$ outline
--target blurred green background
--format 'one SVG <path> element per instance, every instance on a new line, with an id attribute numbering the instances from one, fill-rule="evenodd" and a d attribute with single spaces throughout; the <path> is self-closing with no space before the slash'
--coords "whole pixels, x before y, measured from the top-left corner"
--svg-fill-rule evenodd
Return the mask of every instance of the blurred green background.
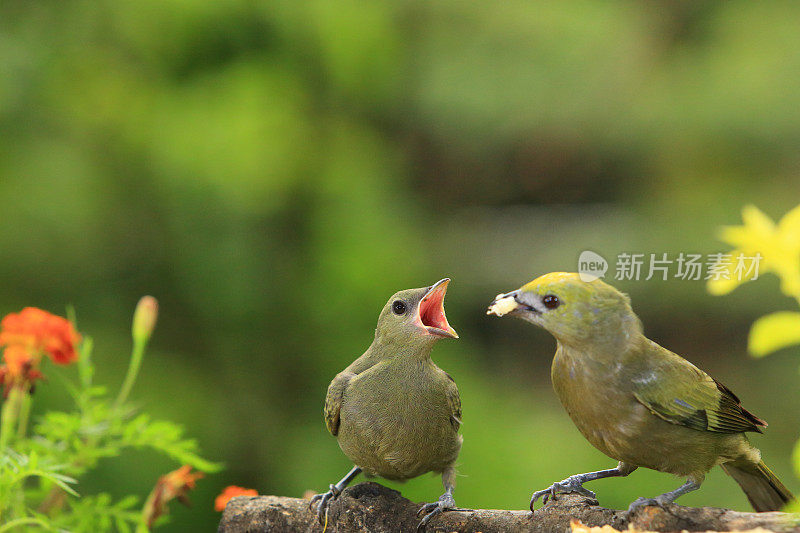
<path id="1" fill-rule="evenodd" d="M 81 331 L 94 336 L 100 381 L 117 387 L 128 360 L 130 315 L 139 296 L 152 293 L 161 303 L 160 322 L 132 398 L 155 415 L 184 423 L 209 457 L 226 463 L 228 469 L 199 481 L 192 510 L 173 505 L 173 521 L 164 531 L 213 530 L 220 515 L 212 510 L 213 497 L 228 483 L 252 487 L 263 493 L 301 496 L 306 489 L 323 490 L 351 467 L 322 422 L 322 406 L 328 381 L 369 345 L 378 312 L 392 292 L 452 277 L 446 311 L 462 340 L 438 344 L 432 357 L 458 381 L 463 401 L 464 438 L 456 500 L 461 506 L 525 509 L 531 492 L 572 474 L 615 465 L 581 438 L 551 391 L 548 368 L 556 344 L 549 335 L 520 321 L 492 319 L 483 313 L 491 297 L 551 270 L 575 270 L 581 250 L 595 250 L 613 262 L 618 253 L 709 252 L 727 249 L 715 237 L 718 225 L 739 223 L 741 205 L 753 202 L 774 218 L 800 202 L 800 4 L 736 2 L 300 2 L 107 0 L 53 1 L 3 0 L 0 14 L 0 314 L 32 304 L 59 313 L 74 304 Z M 650 337 L 689 358 L 736 391 L 747 407 L 771 423 L 765 435 L 752 438 L 776 473 L 798 492 L 789 453 L 800 432 L 797 348 L 757 362 L 745 353 L 749 323 L 769 311 L 794 308 L 769 275 L 724 297 L 711 297 L 699 281 L 617 282 L 630 295 Z M 106 462 L 79 490 L 146 495 L 159 475 L 178 466 L 159 456 L 132 453 Z M 592 483 L 603 505 L 622 508 L 635 498 L 675 488 L 681 481 L 665 474 L 638 470 L 632 477 Z M 735 482 L 716 469 L 701 490 L 682 498 L 680 503 L 749 509 Z M 425 475 L 400 487 L 409 499 L 432 501 L 441 493 L 439 478 Z M 35 412 L 60 407 L 66 397 L 57 378 L 37 390 Z"/>

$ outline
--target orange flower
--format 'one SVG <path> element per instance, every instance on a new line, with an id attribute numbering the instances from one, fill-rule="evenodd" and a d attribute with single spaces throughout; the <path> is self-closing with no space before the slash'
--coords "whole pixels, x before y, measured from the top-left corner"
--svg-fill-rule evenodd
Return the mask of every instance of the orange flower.
<path id="1" fill-rule="evenodd" d="M 0 346 L 10 347 L 14 345 L 23 347 L 28 350 L 31 356 L 38 358 L 42 352 L 46 354 L 56 363 L 64 365 L 75 361 L 78 357 L 76 347 L 81 338 L 68 320 L 37 308 L 27 307 L 19 313 L 8 314 L 0 323 Z"/>
<path id="2" fill-rule="evenodd" d="M 27 391 L 31 389 L 36 379 L 42 379 L 43 376 L 36 367 L 36 362 L 26 349 L 18 345 L 13 345 L 6 348 L 3 355 L 5 362 L 0 368 L 0 384 L 4 389 L 3 398 L 7 397 L 9 390 L 12 386 L 23 388 Z"/>
<path id="3" fill-rule="evenodd" d="M 156 519 L 168 512 L 167 503 L 176 498 L 185 505 L 189 506 L 188 491 L 194 489 L 197 479 L 204 477 L 202 472 L 191 472 L 191 465 L 185 465 L 159 478 L 143 509 L 143 515 L 148 527 L 151 528 Z"/>
<path id="4" fill-rule="evenodd" d="M 258 496 L 258 492 L 253 489 L 249 489 L 237 486 L 229 486 L 224 489 L 222 493 L 217 496 L 215 500 L 215 510 L 219 512 L 223 511 L 228 503 L 233 497 L 240 496 Z"/>

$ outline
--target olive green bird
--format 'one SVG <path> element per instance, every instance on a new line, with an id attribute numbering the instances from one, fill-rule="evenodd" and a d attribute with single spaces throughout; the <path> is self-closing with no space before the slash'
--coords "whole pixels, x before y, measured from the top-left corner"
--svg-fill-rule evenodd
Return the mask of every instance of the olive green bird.
<path id="1" fill-rule="evenodd" d="M 318 502 L 317 511 L 320 522 L 324 521 L 328 504 L 360 473 L 403 481 L 430 472 L 441 473 L 445 492 L 437 502 L 423 505 L 418 514 L 426 513 L 418 526 L 421 531 L 435 515 L 455 507 L 453 496 L 456 472 L 454 465 L 462 444 L 462 438 L 458 433 L 461 423 L 461 404 L 458 390 L 454 380 L 431 360 L 430 353 L 435 343 L 441 338 L 459 338 L 445 317 L 443 304 L 449 280 L 445 278 L 430 287 L 400 291 L 391 297 L 380 314 L 373 342 L 366 352 L 335 377 L 329 386 L 324 409 L 325 422 L 330 433 L 337 437 L 340 448 L 356 466 L 327 492 L 313 497 L 310 506 Z"/>
<path id="2" fill-rule="evenodd" d="M 594 498 L 594 493 L 581 486 L 586 482 L 602 478 L 628 475 L 640 466 L 685 477 L 687 481 L 676 489 L 652 498 L 639 498 L 630 504 L 629 511 L 645 505 L 664 505 L 701 486 L 707 472 L 719 464 L 739 484 L 756 511 L 778 510 L 793 499 L 792 495 L 762 461 L 760 451 L 748 442 L 744 432 L 760 432 L 765 422 L 742 407 L 738 398 L 726 387 L 686 360 L 645 337 L 627 296 L 601 280 L 583 281 L 576 273 L 549 273 L 512 292 L 498 295 L 487 313 L 516 316 L 548 330 L 557 340 L 557 349 L 552 363 L 551 376 L 555 392 L 578 429 L 593 446 L 619 462 L 616 468 L 571 476 L 533 494 L 530 503 L 531 511 L 537 499 L 556 498 L 556 493 L 575 492 Z"/>

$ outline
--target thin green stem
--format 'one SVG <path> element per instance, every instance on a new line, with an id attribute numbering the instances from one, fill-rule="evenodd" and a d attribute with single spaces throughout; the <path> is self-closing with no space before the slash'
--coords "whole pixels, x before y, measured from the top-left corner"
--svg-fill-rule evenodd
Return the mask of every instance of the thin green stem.
<path id="1" fill-rule="evenodd" d="M 145 350 L 146 342 L 138 341 L 134 341 L 134 345 L 132 350 L 130 362 L 125 379 L 118 395 L 115 401 L 114 405 L 117 409 L 126 401 L 137 378 Z"/>
<path id="2" fill-rule="evenodd" d="M 13 434 L 20 410 L 20 406 L 24 393 L 19 387 L 12 386 L 7 397 L 3 403 L 0 413 L 0 452 L 8 446 Z"/>
<path id="3" fill-rule="evenodd" d="M 36 525 L 40 526 L 45 529 L 52 530 L 52 527 L 48 523 L 43 520 L 39 518 L 31 517 L 23 517 L 8 522 L 0 526 L 0 533 L 10 531 L 14 528 L 25 525 Z"/>
<path id="4" fill-rule="evenodd" d="M 19 440 L 23 440 L 26 436 L 31 407 L 31 397 L 29 393 L 24 393 L 20 402 L 20 409 L 18 415 L 17 438 Z"/>
<path id="5" fill-rule="evenodd" d="M 155 488 L 148 496 L 142 508 L 139 522 L 136 529 L 136 533 L 149 533 L 151 523 L 154 519 L 155 509 L 154 510 L 155 496 Z"/>

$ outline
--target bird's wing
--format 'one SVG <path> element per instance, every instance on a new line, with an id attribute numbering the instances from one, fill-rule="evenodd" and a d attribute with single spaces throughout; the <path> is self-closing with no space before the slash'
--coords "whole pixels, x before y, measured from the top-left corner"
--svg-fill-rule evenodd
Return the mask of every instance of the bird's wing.
<path id="1" fill-rule="evenodd" d="M 669 422 L 686 426 L 693 429 L 723 433 L 736 433 L 748 431 L 761 432 L 761 427 L 766 427 L 766 422 L 744 409 L 739 400 L 729 389 L 684 359 L 664 349 L 668 355 L 659 358 L 659 362 L 653 366 L 651 358 L 649 368 L 638 371 L 632 379 L 635 398 L 657 416 Z"/>
<path id="2" fill-rule="evenodd" d="M 324 414 L 326 426 L 330 433 L 335 437 L 338 433 L 340 422 L 340 411 L 343 395 L 350 381 L 356 374 L 347 371 L 343 371 L 336 376 L 329 385 L 324 408 Z"/>
<path id="3" fill-rule="evenodd" d="M 449 406 L 451 411 L 450 422 L 456 432 L 459 430 L 462 422 L 462 410 L 460 396 L 455 381 L 446 371 L 445 374 L 449 380 L 447 390 L 447 395 Z"/>

